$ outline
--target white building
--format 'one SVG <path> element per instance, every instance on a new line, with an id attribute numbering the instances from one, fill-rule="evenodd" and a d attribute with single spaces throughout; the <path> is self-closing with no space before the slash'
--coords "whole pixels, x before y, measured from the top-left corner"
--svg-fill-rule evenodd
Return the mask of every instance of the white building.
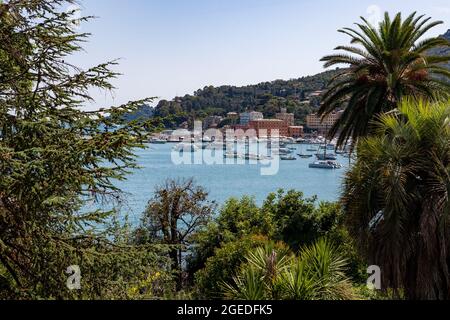
<path id="1" fill-rule="evenodd" d="M 263 114 L 260 112 L 253 111 L 251 112 L 241 113 L 240 116 L 240 124 L 243 125 L 247 125 L 252 121 L 263 120 L 264 118 Z"/>

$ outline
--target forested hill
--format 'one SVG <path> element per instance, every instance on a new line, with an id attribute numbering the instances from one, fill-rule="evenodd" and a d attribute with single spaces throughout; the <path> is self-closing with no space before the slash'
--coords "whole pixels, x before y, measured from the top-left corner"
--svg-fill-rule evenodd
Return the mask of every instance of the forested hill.
<path id="1" fill-rule="evenodd" d="M 254 110 L 263 112 L 266 117 L 273 117 L 283 107 L 288 108 L 288 111 L 296 114 L 296 118 L 301 121 L 305 119 L 306 115 L 319 105 L 319 98 L 314 98 L 308 99 L 308 94 L 316 91 L 325 89 L 328 83 L 336 71 L 328 71 L 316 75 L 290 80 L 279 80 L 241 87 L 231 86 L 225 86 L 217 87 L 209 86 L 195 92 L 194 95 L 187 95 L 183 97 L 177 97 L 171 101 L 163 100 L 159 102 L 154 111 L 155 116 L 165 117 L 170 115 L 179 114 L 183 114 L 188 118 L 192 119 L 194 116 L 201 119 L 209 115 L 215 115 L 224 116 L 229 112 L 242 112 L 246 110 Z"/>

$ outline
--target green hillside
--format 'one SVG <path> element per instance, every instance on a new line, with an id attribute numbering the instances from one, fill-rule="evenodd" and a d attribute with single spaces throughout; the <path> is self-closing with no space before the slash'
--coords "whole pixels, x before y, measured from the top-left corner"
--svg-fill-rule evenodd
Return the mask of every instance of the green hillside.
<path id="1" fill-rule="evenodd" d="M 325 89 L 328 83 L 336 71 L 328 71 L 316 75 L 290 80 L 279 80 L 241 87 L 231 86 L 225 86 L 217 87 L 209 86 L 195 92 L 194 95 L 187 95 L 183 97 L 178 97 L 171 101 L 161 100 L 155 109 L 155 116 L 159 116 L 164 117 L 175 114 L 184 114 L 187 120 L 194 118 L 201 119 L 210 115 L 215 115 L 224 116 L 229 112 L 242 112 L 246 110 L 254 110 L 263 112 L 266 117 L 273 117 L 283 107 L 287 108 L 289 112 L 295 113 L 296 117 L 300 123 L 304 121 L 307 114 L 318 108 L 320 102 L 317 97 L 309 99 L 308 96 L 312 92 Z"/>

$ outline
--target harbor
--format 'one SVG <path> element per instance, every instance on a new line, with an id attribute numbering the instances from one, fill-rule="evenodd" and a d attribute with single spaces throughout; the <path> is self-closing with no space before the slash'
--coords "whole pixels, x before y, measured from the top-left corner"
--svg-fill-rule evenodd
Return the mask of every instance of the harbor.
<path id="1" fill-rule="evenodd" d="M 319 145 L 302 144 L 298 143 L 288 146 L 294 149 L 289 155 L 296 158 L 293 160 L 280 160 L 278 173 L 272 176 L 261 176 L 260 169 L 265 161 L 238 159 L 238 155 L 244 154 L 245 148 L 244 144 L 238 144 L 239 153 L 229 152 L 226 164 L 176 165 L 171 161 L 171 155 L 177 143 L 166 143 L 164 144 L 148 144 L 146 149 L 136 150 L 137 158 L 140 169 L 132 171 L 127 180 L 117 182 L 117 186 L 126 192 L 125 201 L 120 209 L 128 214 L 131 223 L 137 223 L 140 216 L 156 188 L 167 179 L 180 179 L 193 177 L 198 184 L 204 186 L 209 193 L 209 198 L 221 206 L 231 197 L 240 198 L 245 195 L 255 198 L 256 202 L 261 206 L 270 192 L 276 193 L 279 189 L 290 190 L 301 190 L 307 196 L 317 196 L 320 201 L 337 201 L 340 196 L 341 183 L 349 165 L 349 158 L 337 154 L 338 162 L 343 166 L 339 169 L 316 169 L 310 168 L 311 164 L 317 161 L 314 152 L 307 152 L 306 149 L 314 147 L 319 150 Z M 302 153 L 307 153 L 312 157 L 305 158 L 298 157 Z M 208 150 L 222 154 L 224 150 Z M 193 151 L 192 156 L 202 151 Z M 186 152 L 190 152 L 189 147 Z"/>

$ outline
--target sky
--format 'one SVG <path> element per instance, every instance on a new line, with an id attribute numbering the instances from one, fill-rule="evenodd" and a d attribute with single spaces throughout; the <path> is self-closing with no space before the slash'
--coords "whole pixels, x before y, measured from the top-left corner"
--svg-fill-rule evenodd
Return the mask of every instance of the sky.
<path id="1" fill-rule="evenodd" d="M 394 1 L 338 0 L 109 0 L 81 0 L 81 15 L 95 15 L 95 19 L 78 27 L 79 31 L 92 33 L 84 51 L 71 58 L 74 63 L 85 68 L 110 60 L 119 59 L 120 65 L 114 69 L 123 74 L 112 83 L 117 87 L 113 94 L 96 91 L 91 92 L 97 102 L 84 108 L 91 109 L 110 106 L 147 97 L 157 97 L 161 99 L 168 99 L 189 94 L 208 85 L 246 85 L 279 79 L 290 79 L 318 73 L 324 70 L 320 58 L 331 53 L 337 45 L 348 44 L 348 38 L 336 31 L 341 27 L 351 27 L 362 15 L 375 22 L 387 11 L 393 13 L 402 12 L 405 16 L 414 11 L 430 16 L 435 20 L 441 20 L 445 23 L 429 32 L 428 36 L 436 36 L 450 29 L 450 4 L 448 0 L 398 0 Z"/>

